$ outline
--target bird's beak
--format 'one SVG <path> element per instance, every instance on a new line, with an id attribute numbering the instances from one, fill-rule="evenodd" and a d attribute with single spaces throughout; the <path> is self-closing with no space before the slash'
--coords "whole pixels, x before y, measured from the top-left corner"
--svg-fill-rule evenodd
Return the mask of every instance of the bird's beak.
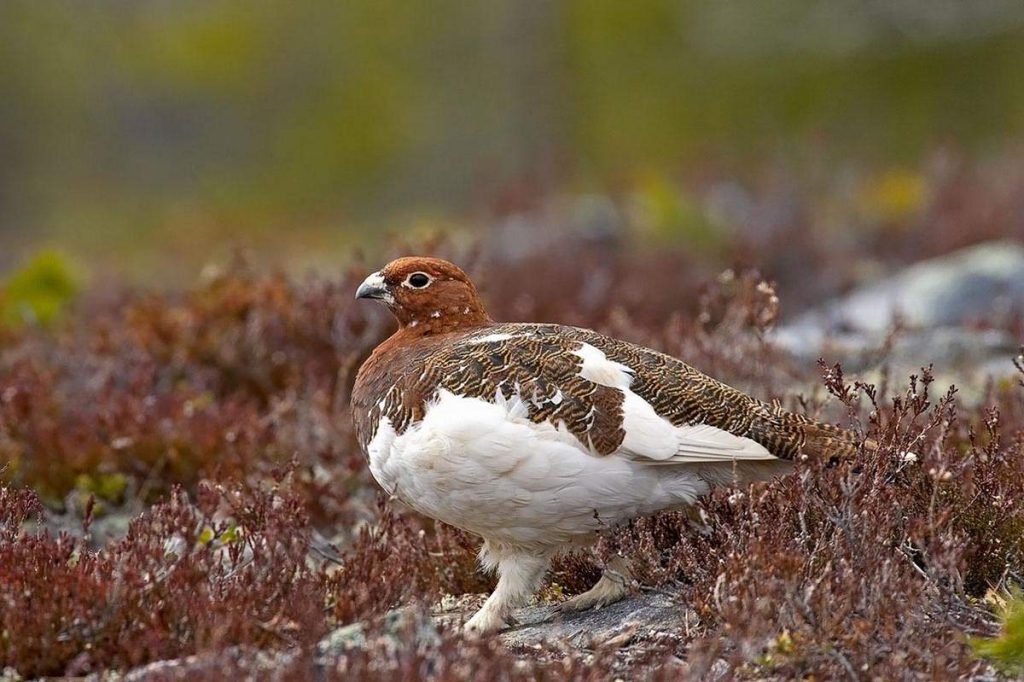
<path id="1" fill-rule="evenodd" d="M 369 276 L 361 283 L 356 292 L 355 299 L 362 299 L 367 298 L 372 299 L 378 299 L 385 298 L 388 293 L 383 277 L 380 272 L 375 272 Z"/>

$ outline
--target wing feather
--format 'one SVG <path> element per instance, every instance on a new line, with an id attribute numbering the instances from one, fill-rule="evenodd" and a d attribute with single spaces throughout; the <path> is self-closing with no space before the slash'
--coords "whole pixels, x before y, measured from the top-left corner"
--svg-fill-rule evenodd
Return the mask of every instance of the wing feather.
<path id="1" fill-rule="evenodd" d="M 815 422 L 755 399 L 704 374 L 680 360 L 648 348 L 580 328 L 557 325 L 509 323 L 496 325 L 466 336 L 442 350 L 432 380 L 460 395 L 494 396 L 496 390 L 509 399 L 514 392 L 525 401 L 530 421 L 551 423 L 576 437 L 582 449 L 596 455 L 617 455 L 652 464 L 668 464 L 754 460 L 793 459 L 808 440 L 807 431 Z M 836 443 L 846 434 L 832 426 L 828 434 L 837 433 Z"/>

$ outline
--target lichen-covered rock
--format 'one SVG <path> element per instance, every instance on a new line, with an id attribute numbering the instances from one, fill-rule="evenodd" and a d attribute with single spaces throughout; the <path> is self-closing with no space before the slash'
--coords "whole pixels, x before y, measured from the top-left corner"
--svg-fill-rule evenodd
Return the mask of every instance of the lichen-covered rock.
<path id="1" fill-rule="evenodd" d="M 939 386 L 956 385 L 969 403 L 979 397 L 987 381 L 1013 377 L 1016 372 L 1012 362 L 1022 341 L 999 327 L 1024 311 L 1024 246 L 1015 242 L 994 242 L 966 249 L 948 256 L 918 263 L 892 276 L 860 288 L 846 296 L 825 304 L 776 330 L 769 338 L 804 364 L 823 358 L 830 364 L 837 362 L 866 381 L 877 381 L 884 366 L 892 377 L 902 378 L 931 363 Z M 984 326 L 972 324 L 984 320 Z"/>
<path id="2" fill-rule="evenodd" d="M 903 326 L 914 328 L 957 326 L 964 323 L 1024 312 L 1024 245 L 1013 241 L 1001 241 L 982 244 L 946 256 L 917 263 L 889 277 L 864 286 L 841 298 L 805 314 L 777 331 L 776 340 L 786 347 L 794 350 L 819 342 L 830 334 L 855 332 L 885 334 L 897 317 Z"/>

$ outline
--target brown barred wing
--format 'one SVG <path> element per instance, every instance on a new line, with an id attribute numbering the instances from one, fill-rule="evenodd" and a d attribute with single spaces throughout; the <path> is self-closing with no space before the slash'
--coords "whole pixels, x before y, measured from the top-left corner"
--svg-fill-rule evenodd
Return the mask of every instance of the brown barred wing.
<path id="1" fill-rule="evenodd" d="M 705 424 L 757 442 L 777 458 L 792 459 L 800 455 L 815 456 L 850 456 L 857 451 L 859 444 L 854 433 L 832 425 L 821 423 L 756 399 L 706 375 L 678 359 L 641 346 L 605 336 L 589 330 L 575 329 L 571 334 L 574 339 L 591 344 L 605 353 L 608 358 L 631 368 L 634 374 L 630 389 L 650 404 L 658 414 L 678 426 Z M 865 444 L 871 450 L 873 442 Z"/>

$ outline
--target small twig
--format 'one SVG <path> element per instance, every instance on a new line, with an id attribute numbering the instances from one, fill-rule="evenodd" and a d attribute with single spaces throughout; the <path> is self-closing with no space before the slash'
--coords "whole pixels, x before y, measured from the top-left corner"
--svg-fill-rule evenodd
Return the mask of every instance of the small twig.
<path id="1" fill-rule="evenodd" d="M 853 666 L 844 654 L 837 649 L 830 649 L 828 653 L 840 663 L 849 675 L 851 680 L 857 681 L 860 679 Z"/>

